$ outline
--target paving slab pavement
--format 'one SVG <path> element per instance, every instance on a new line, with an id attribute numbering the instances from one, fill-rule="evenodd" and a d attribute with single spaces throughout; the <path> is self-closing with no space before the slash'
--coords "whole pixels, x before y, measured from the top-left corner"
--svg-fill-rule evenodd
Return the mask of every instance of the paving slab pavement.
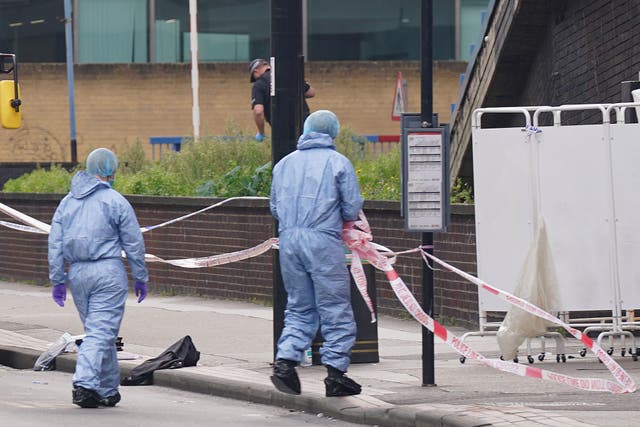
<path id="1" fill-rule="evenodd" d="M 461 364 L 457 353 L 436 338 L 435 351 L 435 386 L 421 386 L 421 330 L 417 322 L 380 316 L 378 326 L 380 363 L 351 364 L 349 375 L 364 386 L 360 396 L 326 399 L 322 380 L 327 374 L 323 366 L 298 367 L 303 391 L 299 397 L 277 392 L 269 380 L 273 349 L 272 326 L 272 308 L 244 302 L 188 297 L 163 297 L 152 293 L 140 305 L 130 295 L 120 333 L 124 341 L 124 351 L 120 355 L 131 360 L 120 360 L 123 375 L 148 358 L 156 356 L 184 335 L 190 335 L 201 354 L 198 366 L 173 370 L 155 371 L 155 384 L 191 391 L 249 400 L 318 413 L 361 424 L 387 426 L 429 426 L 532 425 L 575 426 L 579 425 L 616 426 L 634 423 L 640 416 L 637 393 L 618 395 L 578 390 L 564 385 L 502 373 L 473 361 Z M 17 283 L 0 281 L 0 364 L 30 369 L 38 355 L 65 332 L 75 335 L 82 334 L 82 327 L 71 298 L 62 309 L 49 298 L 51 288 Z M 578 377 L 610 378 L 608 371 L 592 356 L 580 357 L 581 344 L 571 338 L 567 343 L 567 363 L 556 363 L 553 343 L 547 340 L 547 355 L 543 362 L 535 361 L 534 366 Z M 499 352 L 494 336 L 471 336 L 466 342 L 488 357 L 497 357 Z M 629 357 L 615 358 L 638 382 L 640 365 Z M 58 370 L 74 371 L 75 354 L 58 356 Z M 452 326 L 451 331 L 459 336 L 468 331 Z M 127 387 L 121 389 L 125 400 Z"/>

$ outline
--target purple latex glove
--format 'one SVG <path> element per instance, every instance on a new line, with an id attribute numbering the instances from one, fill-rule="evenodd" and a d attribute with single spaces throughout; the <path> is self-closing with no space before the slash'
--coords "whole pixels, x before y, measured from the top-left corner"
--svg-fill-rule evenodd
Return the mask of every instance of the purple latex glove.
<path id="1" fill-rule="evenodd" d="M 137 302 L 139 303 L 143 301 L 145 298 L 147 294 L 147 288 L 146 283 L 142 281 L 136 280 L 134 286 L 135 296 L 139 297 L 138 298 Z"/>
<path id="2" fill-rule="evenodd" d="M 54 286 L 52 290 L 52 297 L 53 299 L 59 306 L 64 307 L 64 302 L 66 299 L 66 287 L 64 283 L 62 283 Z"/>

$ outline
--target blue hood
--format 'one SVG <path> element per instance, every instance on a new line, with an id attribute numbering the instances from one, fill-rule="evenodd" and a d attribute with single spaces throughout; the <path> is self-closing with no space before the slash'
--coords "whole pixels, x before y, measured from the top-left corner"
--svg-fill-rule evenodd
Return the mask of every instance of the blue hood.
<path id="1" fill-rule="evenodd" d="M 336 150 L 333 140 L 328 134 L 311 132 L 301 136 L 298 142 L 296 151 L 287 155 L 273 167 L 270 208 L 273 215 L 279 222 L 280 235 L 288 230 L 299 229 L 310 229 L 331 234 L 339 240 L 343 222 L 357 219 L 363 201 L 353 166 L 350 161 Z"/>
<path id="2" fill-rule="evenodd" d="M 100 188 L 110 188 L 109 184 L 96 178 L 95 176 L 91 175 L 85 171 L 78 171 L 72 180 L 70 193 L 73 198 L 77 199 L 81 199 L 91 194 Z"/>
<path id="3" fill-rule="evenodd" d="M 315 132 L 310 132 L 307 134 L 302 134 L 299 139 L 297 145 L 297 150 L 302 150 L 314 148 L 330 148 L 335 150 L 335 145 L 333 139 L 327 134 Z"/>

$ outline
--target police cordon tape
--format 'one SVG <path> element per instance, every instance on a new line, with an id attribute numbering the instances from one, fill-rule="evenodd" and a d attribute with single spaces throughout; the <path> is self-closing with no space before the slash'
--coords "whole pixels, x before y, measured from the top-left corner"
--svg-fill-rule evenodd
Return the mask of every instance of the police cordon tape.
<path id="1" fill-rule="evenodd" d="M 536 306 L 520 298 L 491 286 L 475 277 L 456 268 L 428 253 L 425 246 L 418 248 L 427 264 L 429 259 L 435 262 L 504 300 L 510 304 L 562 327 L 579 340 L 597 356 L 609 370 L 617 382 L 596 378 L 578 378 L 521 364 L 486 358 L 466 344 L 423 311 L 420 305 L 385 256 L 379 253 L 371 243 L 372 237 L 370 227 L 362 212 L 360 220 L 346 223 L 342 233 L 343 240 L 352 252 L 371 263 L 374 267 L 384 272 L 400 302 L 414 318 L 460 354 L 471 360 L 476 360 L 501 371 L 532 378 L 536 378 L 568 385 L 579 389 L 593 391 L 607 391 L 613 393 L 635 392 L 636 388 L 635 382 L 624 369 L 586 335 L 564 323 L 559 319 Z"/>
<path id="2" fill-rule="evenodd" d="M 536 306 L 520 298 L 492 286 L 475 277 L 456 268 L 425 251 L 430 248 L 423 246 L 403 252 L 394 252 L 374 243 L 369 225 L 362 211 L 359 220 L 345 223 L 342 232 L 342 239 L 351 252 L 351 269 L 353 278 L 375 321 L 375 315 L 371 301 L 367 291 L 366 277 L 362 267 L 362 260 L 367 260 L 371 265 L 385 273 L 394 292 L 402 304 L 413 317 L 457 352 L 470 360 L 476 360 L 488 366 L 501 371 L 525 377 L 534 378 L 565 384 L 578 389 L 590 391 L 605 391 L 613 393 L 636 392 L 636 384 L 626 371 L 591 339 L 586 335 Z M 560 326 L 590 349 L 607 368 L 617 382 L 598 378 L 577 378 L 530 366 L 505 361 L 498 359 L 488 359 L 465 343 L 424 312 L 411 292 L 393 267 L 389 257 L 418 251 L 430 268 L 429 259 L 516 307 Z M 208 257 L 172 260 L 165 260 L 150 254 L 145 255 L 148 262 L 162 262 L 185 268 L 200 268 L 221 265 L 257 256 L 277 246 L 277 238 L 272 238 L 254 247 L 236 252 Z M 27 226 L 0 221 L 0 225 L 16 230 L 42 234 L 48 234 L 50 229 L 49 225 L 0 203 L 0 211 L 28 225 Z M 177 222 L 225 203 L 233 199 L 242 199 L 238 197 L 223 201 L 187 215 L 151 227 L 142 227 L 143 232 L 148 231 Z"/>

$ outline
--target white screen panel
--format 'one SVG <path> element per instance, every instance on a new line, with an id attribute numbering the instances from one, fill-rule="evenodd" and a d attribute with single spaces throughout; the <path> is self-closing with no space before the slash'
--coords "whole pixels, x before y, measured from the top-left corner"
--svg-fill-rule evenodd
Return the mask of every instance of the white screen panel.
<path id="1" fill-rule="evenodd" d="M 518 128 L 474 130 L 473 139 L 474 185 L 478 276 L 483 280 L 501 289 L 512 291 L 515 287 L 521 265 L 524 261 L 532 234 L 532 199 L 530 194 L 529 163 L 529 146 L 526 142 L 525 134 Z M 479 311 L 505 310 L 509 307 L 500 300 L 479 290 Z"/>
<path id="2" fill-rule="evenodd" d="M 619 267 L 622 307 L 624 309 L 636 309 L 640 307 L 640 168 L 640 124 L 621 124 L 611 126 L 611 135 L 613 139 L 612 152 L 612 157 L 614 181 L 614 195 L 616 203 L 616 218 Z"/>
<path id="3" fill-rule="evenodd" d="M 540 180 L 540 204 L 548 235 L 558 277 L 561 309 L 573 311 L 609 309 L 613 308 L 613 287 L 609 265 L 609 235 L 610 193 L 607 172 L 607 147 L 603 138 L 605 128 L 601 125 L 542 127 L 542 133 L 531 139 L 538 140 Z M 530 179 L 531 167 L 529 144 L 525 142 L 525 134 L 518 128 L 474 130 L 473 138 L 474 174 L 478 268 L 479 277 L 491 284 L 510 292 L 515 289 L 521 268 L 532 240 L 533 198 Z M 637 166 L 640 155 L 633 133 L 634 125 L 615 125 L 610 128 L 615 139 L 613 157 L 616 203 L 619 269 L 624 308 L 640 307 L 640 223 L 640 197 L 635 196 L 640 184 L 640 173 Z M 507 306 L 495 297 L 481 291 L 479 297 L 480 311 L 507 310 Z"/>

